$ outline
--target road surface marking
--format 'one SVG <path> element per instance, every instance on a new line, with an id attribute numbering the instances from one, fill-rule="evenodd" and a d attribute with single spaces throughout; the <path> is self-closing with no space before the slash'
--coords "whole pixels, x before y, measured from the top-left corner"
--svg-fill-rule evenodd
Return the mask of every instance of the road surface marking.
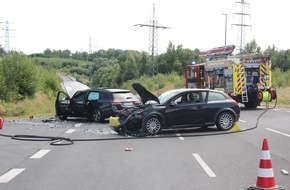
<path id="1" fill-rule="evenodd" d="M 197 153 L 194 153 L 192 154 L 202 167 L 209 176 L 210 177 L 216 177 L 216 175 L 214 173 L 209 167 Z"/>
<path id="2" fill-rule="evenodd" d="M 180 140 L 184 140 L 184 138 L 180 135 L 182 134 L 176 134 L 176 135 Z"/>
<path id="3" fill-rule="evenodd" d="M 80 127 L 82 124 L 83 123 L 78 123 L 73 126 L 77 127 Z"/>
<path id="4" fill-rule="evenodd" d="M 42 149 L 44 150 L 40 150 L 29 158 L 33 158 L 31 159 L 37 159 L 41 158 L 51 150 L 46 150 Z"/>
<path id="5" fill-rule="evenodd" d="M 290 111 L 286 111 L 289 113 L 290 113 Z"/>
<path id="6" fill-rule="evenodd" d="M 73 133 L 75 130 L 76 129 L 69 129 L 64 133 Z"/>
<path id="7" fill-rule="evenodd" d="M 285 136 L 290 137 L 290 135 L 285 133 L 281 132 L 268 128 L 266 128 L 266 129 L 275 133 L 280 134 Z"/>
<path id="8" fill-rule="evenodd" d="M 239 119 L 239 121 L 243 122 L 244 123 L 248 122 L 247 121 Z"/>
<path id="9" fill-rule="evenodd" d="M 25 168 L 14 168 L 16 169 L 12 169 L 6 173 L 1 176 L 0 177 L 0 183 L 7 183 L 19 174 L 25 170 Z"/>

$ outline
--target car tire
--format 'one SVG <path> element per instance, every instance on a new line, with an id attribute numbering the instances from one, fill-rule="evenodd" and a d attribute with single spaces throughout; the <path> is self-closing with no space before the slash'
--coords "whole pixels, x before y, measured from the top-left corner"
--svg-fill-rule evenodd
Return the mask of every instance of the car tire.
<path id="1" fill-rule="evenodd" d="M 99 109 L 95 109 L 92 116 L 92 120 L 96 122 L 103 122 L 104 120 L 104 119 L 100 110 Z"/>
<path id="2" fill-rule="evenodd" d="M 223 112 L 218 115 L 216 123 L 217 128 L 222 131 L 226 131 L 231 129 L 234 125 L 235 121 L 233 114 L 227 111 L 225 112 Z"/>
<path id="3" fill-rule="evenodd" d="M 67 119 L 67 115 L 57 115 L 60 120 L 66 120 Z"/>
<path id="4" fill-rule="evenodd" d="M 155 135 L 159 133 L 161 131 L 162 127 L 162 123 L 160 118 L 156 116 L 151 116 L 147 118 L 143 125 L 143 129 L 144 133 L 146 133 L 150 135 Z"/>

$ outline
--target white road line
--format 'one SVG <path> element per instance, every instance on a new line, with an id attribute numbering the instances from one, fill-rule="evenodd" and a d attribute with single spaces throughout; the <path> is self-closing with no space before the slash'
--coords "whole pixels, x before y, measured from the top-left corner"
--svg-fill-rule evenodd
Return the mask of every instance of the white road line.
<path id="1" fill-rule="evenodd" d="M 289 113 L 290 113 L 290 111 L 286 111 Z"/>
<path id="2" fill-rule="evenodd" d="M 239 119 L 239 121 L 243 122 L 244 123 L 248 122 L 247 121 Z"/>
<path id="3" fill-rule="evenodd" d="M 290 135 L 285 133 L 281 132 L 268 128 L 266 128 L 266 129 L 275 133 L 280 134 L 285 136 L 290 137 Z"/>
<path id="4" fill-rule="evenodd" d="M 77 127 L 80 127 L 82 124 L 83 123 L 78 123 L 73 126 Z"/>
<path id="5" fill-rule="evenodd" d="M 197 153 L 194 153 L 192 154 L 202 167 L 209 176 L 210 177 L 216 177 L 216 175 L 214 173 L 209 167 Z"/>
<path id="6" fill-rule="evenodd" d="M 64 133 L 73 133 L 75 130 L 76 129 L 69 129 Z"/>
<path id="7" fill-rule="evenodd" d="M 180 135 L 182 134 L 176 134 L 176 135 L 180 140 L 184 140 L 184 138 Z"/>
<path id="8" fill-rule="evenodd" d="M 33 158 L 31 159 L 37 159 L 41 158 L 51 150 L 46 150 L 42 149 L 44 150 L 40 150 L 29 158 Z"/>
<path id="9" fill-rule="evenodd" d="M 1 176 L 0 177 L 0 183 L 7 183 L 19 174 L 25 170 L 25 168 L 14 168 L 16 169 L 12 169 L 6 173 Z"/>

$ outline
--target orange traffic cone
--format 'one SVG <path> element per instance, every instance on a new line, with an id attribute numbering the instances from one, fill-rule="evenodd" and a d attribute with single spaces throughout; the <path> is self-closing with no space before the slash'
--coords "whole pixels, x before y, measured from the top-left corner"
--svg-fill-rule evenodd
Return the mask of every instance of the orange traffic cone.
<path id="1" fill-rule="evenodd" d="M 4 118 L 0 117 L 0 129 L 2 129 L 3 125 L 3 119 Z"/>
<path id="2" fill-rule="evenodd" d="M 276 185 L 274 174 L 272 167 L 272 165 L 268 143 L 267 139 L 264 139 L 263 141 L 261 158 L 260 161 L 260 163 L 258 171 L 258 175 L 256 185 L 248 187 L 248 190 L 284 190 L 284 187 Z"/>

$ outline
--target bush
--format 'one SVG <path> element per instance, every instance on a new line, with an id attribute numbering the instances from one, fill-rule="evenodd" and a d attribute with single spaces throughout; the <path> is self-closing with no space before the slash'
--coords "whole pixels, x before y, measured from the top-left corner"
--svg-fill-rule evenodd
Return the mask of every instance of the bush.
<path id="1" fill-rule="evenodd" d="M 18 53 L 7 54 L 0 63 L 0 74 L 1 78 L 0 95 L 1 99 L 6 101 L 21 100 L 27 97 L 33 97 L 38 89 L 36 66 L 32 63 L 31 59 L 30 59 L 23 55 Z"/>
<path id="2" fill-rule="evenodd" d="M 290 85 L 290 70 L 289 70 L 285 72 L 284 73 L 281 69 L 277 68 L 273 71 L 272 76 L 272 86 L 279 87 L 289 87 Z"/>

